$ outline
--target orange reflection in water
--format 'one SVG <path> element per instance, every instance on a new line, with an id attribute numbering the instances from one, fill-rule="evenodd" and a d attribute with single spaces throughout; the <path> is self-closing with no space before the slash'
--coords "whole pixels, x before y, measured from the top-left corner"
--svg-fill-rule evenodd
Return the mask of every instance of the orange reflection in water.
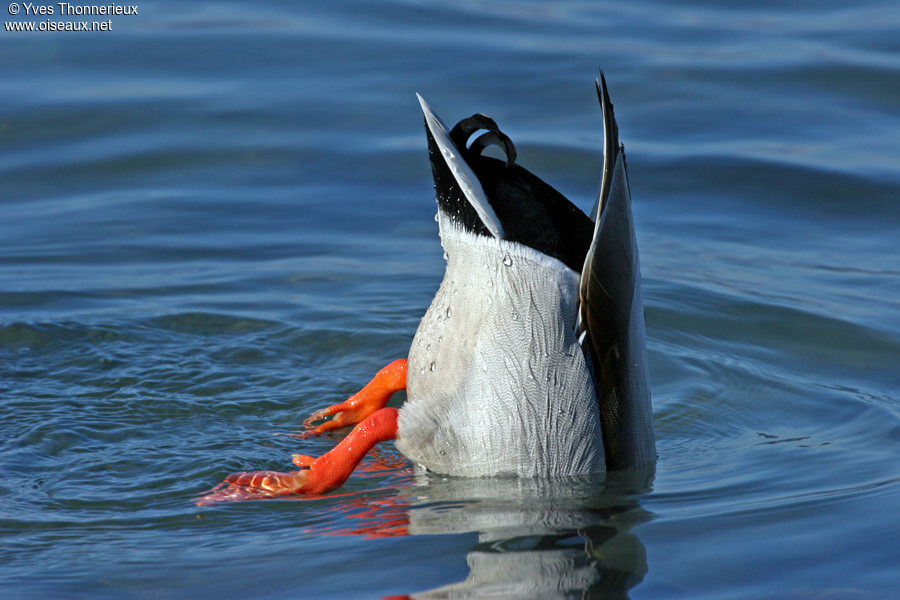
<path id="1" fill-rule="evenodd" d="M 367 455 L 354 472 L 353 477 L 367 478 L 389 476 L 390 480 L 387 486 L 366 490 L 364 497 L 358 492 L 320 496 L 316 498 L 348 498 L 326 508 L 337 513 L 331 522 L 350 521 L 350 526 L 337 528 L 326 526 L 307 529 L 306 532 L 315 535 L 350 535 L 361 536 L 367 539 L 402 536 L 408 535 L 408 502 L 393 494 L 389 497 L 371 497 L 372 492 L 393 492 L 398 486 L 407 485 L 412 482 L 412 470 L 407 460 L 398 453 L 374 447 Z"/>

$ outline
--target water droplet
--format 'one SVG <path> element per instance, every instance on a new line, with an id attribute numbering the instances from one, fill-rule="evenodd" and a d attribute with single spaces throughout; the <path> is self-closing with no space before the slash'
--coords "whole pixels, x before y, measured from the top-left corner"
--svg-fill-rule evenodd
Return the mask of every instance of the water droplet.
<path id="1" fill-rule="evenodd" d="M 503 264 L 508 267 L 512 265 L 513 262 L 511 257 L 510 257 L 508 253 L 504 256 L 503 260 Z"/>
<path id="2" fill-rule="evenodd" d="M 453 289 L 453 292 L 452 293 L 454 296 L 458 294 L 458 289 Z"/>
<path id="3" fill-rule="evenodd" d="M 429 370 L 433 372 L 435 369 L 435 362 L 431 362 L 429 366 Z"/>
<path id="4" fill-rule="evenodd" d="M 518 313 L 513 312 L 511 316 L 512 320 L 518 320 L 519 316 L 518 317 Z"/>
<path id="5" fill-rule="evenodd" d="M 448 319 L 450 318 L 451 312 L 451 308 L 449 305 L 446 307 L 445 314 L 445 318 Z"/>
<path id="6" fill-rule="evenodd" d="M 434 218 L 435 222 L 438 222 L 439 218 L 439 217 L 438 213 L 435 213 Z"/>
<path id="7" fill-rule="evenodd" d="M 449 254 L 445 251 L 443 254 L 443 258 L 446 262 L 449 258 Z"/>
<path id="8" fill-rule="evenodd" d="M 442 342 L 444 337 L 440 336 L 438 338 L 438 343 Z"/>
<path id="9" fill-rule="evenodd" d="M 446 451 L 442 449 L 440 451 L 439 449 L 439 454 L 442 456 L 446 455 Z"/>

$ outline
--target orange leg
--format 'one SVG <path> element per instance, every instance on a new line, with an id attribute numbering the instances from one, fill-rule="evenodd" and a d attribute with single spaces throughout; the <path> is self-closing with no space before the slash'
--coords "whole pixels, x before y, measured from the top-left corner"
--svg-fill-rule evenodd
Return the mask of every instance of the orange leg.
<path id="1" fill-rule="evenodd" d="M 309 418 L 304 421 L 304 426 L 309 429 L 302 437 L 319 434 L 362 422 L 366 417 L 385 406 L 394 392 L 406 389 L 406 359 L 398 359 L 383 368 L 363 389 L 351 396 L 345 401 L 314 412 Z M 331 415 L 336 415 L 332 419 L 313 427 L 313 423 Z"/>
<path id="2" fill-rule="evenodd" d="M 327 492 L 341 486 L 364 456 L 376 443 L 396 438 L 398 410 L 394 408 L 381 408 L 369 415 L 360 423 L 333 449 L 317 458 L 300 455 L 294 455 L 294 463 L 308 468 L 293 472 L 256 471 L 229 475 L 224 482 L 199 499 L 197 503 L 201 505 L 222 501 L 259 499 L 291 494 L 316 495 Z"/>

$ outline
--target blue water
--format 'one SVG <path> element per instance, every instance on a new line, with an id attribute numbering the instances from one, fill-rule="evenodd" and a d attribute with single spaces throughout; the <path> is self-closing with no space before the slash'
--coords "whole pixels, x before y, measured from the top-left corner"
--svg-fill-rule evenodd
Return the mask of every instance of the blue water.
<path id="1" fill-rule="evenodd" d="M 730 2 L 391 2 L 143 2 L 138 15 L 111 17 L 112 32 L 0 33 L 0 572 L 2 598 L 372 598 L 408 594 L 416 598 L 894 598 L 900 589 L 900 256 L 898 250 L 900 211 L 900 13 L 894 1 L 732 4 Z M 599 179 L 602 131 L 592 82 L 598 66 L 606 72 L 626 148 L 643 271 L 658 461 L 656 472 L 577 481 L 447 480 L 416 472 L 388 442 L 340 490 L 323 498 L 195 506 L 192 499 L 234 470 L 290 468 L 290 452 L 321 454 L 336 438 L 295 439 L 307 414 L 352 394 L 386 363 L 403 355 L 443 273 L 423 124 L 414 93 L 421 92 L 449 123 L 478 111 L 493 115 L 518 146 L 519 161 L 588 211 Z"/>

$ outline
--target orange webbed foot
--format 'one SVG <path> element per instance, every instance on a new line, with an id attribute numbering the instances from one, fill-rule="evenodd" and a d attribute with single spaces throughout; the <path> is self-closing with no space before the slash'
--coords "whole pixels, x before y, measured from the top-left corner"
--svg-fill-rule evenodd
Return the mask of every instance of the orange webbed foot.
<path id="1" fill-rule="evenodd" d="M 302 471 L 284 473 L 273 471 L 259 471 L 234 473 L 226 477 L 224 481 L 196 501 L 199 506 L 217 502 L 249 500 L 270 498 L 302 492 L 309 476 L 309 471 Z"/>
<path id="2" fill-rule="evenodd" d="M 359 424 L 367 417 L 385 406 L 393 393 L 406 389 L 406 359 L 398 359 L 386 366 L 361 390 L 345 401 L 314 412 L 302 423 L 308 430 L 301 437 L 316 435 L 351 425 Z M 331 415 L 335 415 L 332 419 L 313 426 L 316 422 L 322 420 Z"/>
<path id="3" fill-rule="evenodd" d="M 305 468 L 295 472 L 256 471 L 229 475 L 224 481 L 197 500 L 199 506 L 218 502 L 263 499 L 293 494 L 314 495 L 323 494 L 343 485 L 365 454 L 377 443 L 396 438 L 398 411 L 394 408 L 382 408 L 369 415 L 330 451 L 316 458 L 300 454 L 293 455 L 294 464 Z"/>
<path id="4" fill-rule="evenodd" d="M 303 426 L 308 429 L 299 437 L 303 438 L 317 435 L 358 423 L 379 407 L 370 408 L 368 404 L 356 394 L 346 401 L 314 412 L 303 422 Z M 317 425 L 313 424 L 332 415 L 336 415 L 332 418 Z"/>

